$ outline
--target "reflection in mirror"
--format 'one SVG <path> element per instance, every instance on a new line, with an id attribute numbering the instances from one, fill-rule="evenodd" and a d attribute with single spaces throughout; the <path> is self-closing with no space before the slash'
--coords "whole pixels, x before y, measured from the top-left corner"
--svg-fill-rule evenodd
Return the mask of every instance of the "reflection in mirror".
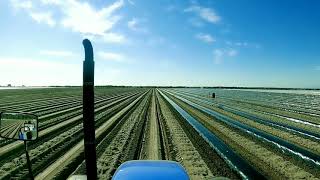
<path id="1" fill-rule="evenodd" d="M 38 134 L 37 129 L 38 127 L 37 116 L 31 114 L 17 113 L 1 113 L 0 122 L 0 136 L 4 138 L 19 140 L 33 140 L 37 139 Z"/>

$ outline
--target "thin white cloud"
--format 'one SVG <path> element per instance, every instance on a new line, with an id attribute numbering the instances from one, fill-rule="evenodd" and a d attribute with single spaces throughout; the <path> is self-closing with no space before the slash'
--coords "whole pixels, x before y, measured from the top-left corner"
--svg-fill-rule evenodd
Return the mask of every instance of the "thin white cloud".
<path id="1" fill-rule="evenodd" d="M 45 0 L 33 1 L 11 0 L 10 2 L 15 9 L 23 9 L 34 20 L 39 23 L 43 23 L 48 25 L 52 27 L 58 24 L 65 28 L 66 28 L 83 35 L 105 39 L 107 40 L 104 42 L 118 43 L 122 43 L 125 41 L 125 37 L 122 35 L 116 34 L 112 32 L 113 28 L 120 20 L 122 16 L 115 13 L 124 6 L 124 0 L 117 0 L 110 4 L 99 9 L 97 9 L 92 5 L 88 2 L 79 1 L 75 0 Z M 55 18 L 51 12 L 55 12 Z"/>
<path id="2" fill-rule="evenodd" d="M 89 34 L 83 34 L 83 38 L 89 39 L 96 42 L 101 42 L 111 44 L 123 44 L 128 43 L 128 39 L 123 34 L 111 32 L 108 32 L 100 36 Z"/>
<path id="3" fill-rule="evenodd" d="M 124 55 L 117 53 L 109 52 L 105 52 L 99 51 L 97 54 L 100 58 L 108 61 L 112 61 L 121 62 L 125 61 L 125 59 Z"/>
<path id="4" fill-rule="evenodd" d="M 225 41 L 225 44 L 230 47 L 232 48 L 235 47 L 250 48 L 260 49 L 261 47 L 261 45 L 257 43 L 253 43 L 245 41 L 232 41 L 229 40 Z"/>
<path id="5" fill-rule="evenodd" d="M 200 20 L 202 19 L 196 18 L 189 18 L 188 20 L 192 26 L 193 25 L 195 27 L 203 27 L 204 25 L 203 21 Z"/>
<path id="6" fill-rule="evenodd" d="M 221 21 L 221 17 L 218 15 L 217 14 L 214 10 L 209 8 L 203 7 L 197 5 L 193 5 L 183 10 L 186 12 L 191 12 L 195 13 L 204 20 L 210 23 L 216 24 L 220 22 Z"/>
<path id="7" fill-rule="evenodd" d="M 62 21 L 63 26 L 71 29 L 76 32 L 87 35 L 87 36 L 91 36 L 103 39 L 104 42 L 111 43 L 123 43 L 127 40 L 123 35 L 116 33 L 111 32 L 112 29 L 117 22 L 121 19 L 121 15 L 114 15 L 115 12 L 124 6 L 124 1 L 120 0 L 116 1 L 110 5 L 98 10 L 94 9 L 90 4 L 83 2 L 73 1 L 69 0 L 69 4 L 64 11 L 65 17 Z"/>
<path id="8" fill-rule="evenodd" d="M 46 11 L 40 10 L 42 11 L 36 10 L 35 11 L 35 6 L 36 6 L 32 1 L 26 0 L 11 0 L 10 2 L 14 9 L 17 10 L 22 10 L 26 11 L 31 18 L 38 23 L 44 23 L 52 27 L 56 25 L 56 22 L 53 17 L 51 12 L 50 11 Z"/>
<path id="9" fill-rule="evenodd" d="M 201 33 L 197 33 L 195 37 L 200 40 L 207 43 L 211 43 L 215 42 L 215 39 L 209 34 Z"/>
<path id="10" fill-rule="evenodd" d="M 231 49 L 227 51 L 227 55 L 231 57 L 233 57 L 237 55 L 238 53 L 238 51 L 233 49 Z"/>
<path id="11" fill-rule="evenodd" d="M 85 2 L 71 1 L 62 9 L 65 15 L 62 21 L 62 25 L 67 28 L 69 28 L 76 32 L 79 32 L 83 34 L 104 35 L 108 31 L 110 31 L 113 26 L 120 20 L 121 16 L 113 15 L 113 13 L 124 5 L 123 0 L 119 0 L 108 6 L 99 10 L 94 9 L 92 6 Z"/>
<path id="12" fill-rule="evenodd" d="M 44 23 L 52 27 L 53 26 L 57 25 L 56 24 L 55 20 L 53 18 L 51 13 L 49 12 L 30 12 L 30 15 L 34 21 L 35 20 L 38 23 Z"/>
<path id="13" fill-rule="evenodd" d="M 47 50 L 44 50 L 40 51 L 41 56 L 42 55 L 51 56 L 68 57 L 74 56 L 74 54 L 72 52 L 68 51 L 57 51 Z"/>
<path id="14" fill-rule="evenodd" d="M 131 30 L 135 30 L 136 29 L 137 21 L 134 17 L 132 20 L 128 21 L 128 26 Z"/>
<path id="15" fill-rule="evenodd" d="M 233 57 L 237 55 L 238 53 L 238 51 L 234 49 L 215 49 L 213 52 L 214 60 L 215 64 L 219 64 L 222 63 L 225 57 Z"/>
<path id="16" fill-rule="evenodd" d="M 10 2 L 14 9 L 18 10 L 21 9 L 31 9 L 33 6 L 32 2 L 29 0 L 10 0 Z"/>
<path id="17" fill-rule="evenodd" d="M 247 42 L 239 42 L 241 41 L 236 42 L 230 41 L 226 41 L 225 43 L 230 46 L 237 46 L 242 47 L 246 47 L 250 44 Z"/>
<path id="18" fill-rule="evenodd" d="M 115 33 L 107 33 L 103 34 L 102 38 L 104 42 L 111 43 L 116 43 L 120 44 L 125 42 L 126 40 L 125 36 L 121 34 Z"/>
<path id="19" fill-rule="evenodd" d="M 132 30 L 133 31 L 137 32 L 146 33 L 148 32 L 148 29 L 144 27 L 141 27 L 141 22 L 145 21 L 145 19 L 141 19 L 133 18 L 129 21 L 128 22 L 128 28 Z"/>
<path id="20" fill-rule="evenodd" d="M 132 0 L 128 0 L 129 4 L 134 5 L 135 5 L 134 1 Z"/>
<path id="21" fill-rule="evenodd" d="M 246 42 L 236 42 L 235 45 L 238 46 L 244 46 L 242 47 L 248 46 L 248 43 Z"/>
<path id="22" fill-rule="evenodd" d="M 64 2 L 61 0 L 41 0 L 41 4 L 42 3 L 46 5 L 49 5 L 47 4 L 52 5 L 60 5 Z"/>

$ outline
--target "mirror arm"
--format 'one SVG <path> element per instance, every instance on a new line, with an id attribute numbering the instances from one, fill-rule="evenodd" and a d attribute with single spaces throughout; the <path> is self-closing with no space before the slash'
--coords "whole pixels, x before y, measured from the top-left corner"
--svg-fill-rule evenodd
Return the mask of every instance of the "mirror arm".
<path id="1" fill-rule="evenodd" d="M 27 164 L 29 172 L 30 178 L 32 180 L 34 180 L 34 176 L 33 176 L 31 164 L 27 148 L 27 141 L 24 140 L 25 151 L 26 153 Z"/>

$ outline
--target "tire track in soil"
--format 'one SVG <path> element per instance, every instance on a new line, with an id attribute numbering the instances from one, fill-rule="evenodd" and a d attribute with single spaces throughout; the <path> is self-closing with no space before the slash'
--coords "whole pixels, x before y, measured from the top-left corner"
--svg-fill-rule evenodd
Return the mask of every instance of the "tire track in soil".
<path id="1" fill-rule="evenodd" d="M 162 158 L 162 150 L 161 146 L 160 137 L 161 135 L 157 109 L 156 103 L 156 98 L 155 89 L 153 89 L 152 92 L 151 104 L 148 109 L 147 121 L 144 130 L 144 136 L 142 140 L 141 141 L 141 149 L 139 155 L 139 159 L 152 160 L 161 160 Z"/>

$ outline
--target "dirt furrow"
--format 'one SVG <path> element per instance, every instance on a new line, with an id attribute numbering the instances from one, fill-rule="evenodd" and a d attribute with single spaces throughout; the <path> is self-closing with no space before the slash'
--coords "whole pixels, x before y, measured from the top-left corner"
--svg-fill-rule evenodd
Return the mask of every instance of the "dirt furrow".
<path id="1" fill-rule="evenodd" d="M 197 119 L 202 123 L 215 134 L 220 137 L 223 141 L 248 161 L 251 163 L 268 178 L 275 179 L 294 179 L 305 178 L 309 179 L 316 178 L 319 174 L 314 170 L 310 169 L 306 166 L 297 166 L 297 162 L 292 162 L 290 157 L 285 156 L 271 147 L 263 144 L 256 139 L 252 137 L 238 131 L 238 130 L 218 121 L 212 117 L 192 107 L 172 96 L 170 96 L 177 104 Z"/>
<path id="2" fill-rule="evenodd" d="M 39 174 L 37 176 L 35 179 L 49 179 L 58 178 L 65 175 L 66 172 L 70 174 L 70 170 L 73 166 L 77 165 L 77 161 L 79 161 L 79 157 L 82 157 L 83 152 L 84 148 L 83 144 L 84 144 L 83 140 L 80 141 L 68 151 L 48 167 Z M 101 139 L 103 135 L 104 136 L 106 131 L 111 129 L 109 128 L 113 126 L 114 126 L 115 122 L 116 124 L 118 119 L 122 117 L 140 100 L 143 95 L 142 95 L 129 104 L 129 105 L 122 109 L 114 115 L 108 120 L 103 123 L 95 132 L 96 136 L 96 139 Z M 80 158 L 80 163 L 82 162 Z"/>
<path id="3" fill-rule="evenodd" d="M 155 92 L 153 89 L 152 95 L 151 104 L 148 109 L 147 123 L 146 124 L 143 142 L 142 148 L 141 150 L 139 159 L 158 160 L 162 159 L 161 154 L 161 149 L 160 138 L 161 132 L 160 134 L 157 114 L 156 101 L 156 97 Z"/>
<path id="4" fill-rule="evenodd" d="M 199 101 L 191 100 L 192 101 L 196 102 L 196 103 L 208 108 L 225 115 L 235 119 L 240 122 L 241 122 L 250 126 L 261 130 L 268 133 L 286 140 L 290 142 L 298 145 L 315 153 L 320 154 L 320 143 L 315 140 L 308 139 L 301 136 L 297 134 L 292 134 L 294 133 L 284 131 L 280 129 L 278 129 L 253 121 L 250 120 L 241 116 L 231 113 L 215 107 L 206 104 Z"/>
<path id="5" fill-rule="evenodd" d="M 97 160 L 98 176 L 99 179 L 110 179 L 118 166 L 125 161 L 133 159 L 134 155 L 137 150 L 137 146 L 138 142 L 135 140 L 138 140 L 137 136 L 139 136 L 139 131 L 142 133 L 141 129 L 142 127 L 138 125 L 144 122 L 141 121 L 145 121 L 145 116 L 149 101 L 150 96 L 146 96 L 143 100 L 139 105 L 123 124 L 121 128 L 116 134 L 110 143 L 103 151 L 103 152 Z"/>
<path id="6" fill-rule="evenodd" d="M 160 107 L 163 117 L 162 121 L 165 121 L 166 127 L 168 132 L 169 132 L 172 145 L 175 152 L 173 153 L 175 154 L 174 159 L 181 163 L 182 165 L 187 171 L 191 179 L 208 179 L 214 177 L 213 173 L 211 171 L 201 156 L 188 137 L 185 133 L 183 129 L 179 124 L 175 116 L 172 112 L 169 107 L 162 98 L 159 98 Z"/>

